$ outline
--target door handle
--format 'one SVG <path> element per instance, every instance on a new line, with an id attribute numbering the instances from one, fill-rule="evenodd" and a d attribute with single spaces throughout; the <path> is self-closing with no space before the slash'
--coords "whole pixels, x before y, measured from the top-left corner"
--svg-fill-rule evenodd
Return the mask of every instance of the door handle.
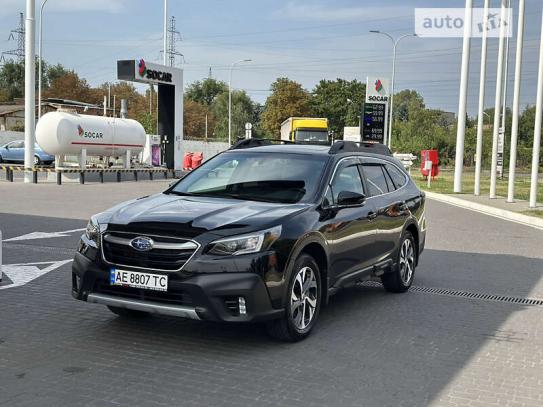
<path id="1" fill-rule="evenodd" d="M 369 220 L 373 220 L 373 219 L 377 218 L 377 213 L 373 211 L 372 211 L 368 213 L 367 217 Z"/>

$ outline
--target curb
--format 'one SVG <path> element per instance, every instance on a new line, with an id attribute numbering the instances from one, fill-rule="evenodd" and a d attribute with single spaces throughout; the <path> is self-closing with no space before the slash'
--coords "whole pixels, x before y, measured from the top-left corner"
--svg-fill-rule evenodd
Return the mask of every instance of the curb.
<path id="1" fill-rule="evenodd" d="M 498 218 L 541 230 L 543 230 L 543 219 L 538 218 L 510 211 L 489 206 L 442 194 L 425 191 L 426 196 L 430 199 L 449 204 Z"/>

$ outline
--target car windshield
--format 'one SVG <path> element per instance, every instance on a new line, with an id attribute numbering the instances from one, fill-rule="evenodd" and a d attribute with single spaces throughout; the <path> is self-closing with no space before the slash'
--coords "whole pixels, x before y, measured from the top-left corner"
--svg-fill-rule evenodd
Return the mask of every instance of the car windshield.
<path id="1" fill-rule="evenodd" d="M 227 198 L 282 203 L 296 203 L 306 201 L 314 195 L 320 182 L 326 160 L 321 157 L 299 154 L 271 153 L 227 152 L 216 157 L 207 162 L 181 180 L 170 192 L 176 194 Z"/>
<path id="2" fill-rule="evenodd" d="M 317 130 L 298 130 L 296 133 L 296 141 L 305 142 L 309 142 L 328 143 L 328 132 L 324 130 L 321 131 Z"/>

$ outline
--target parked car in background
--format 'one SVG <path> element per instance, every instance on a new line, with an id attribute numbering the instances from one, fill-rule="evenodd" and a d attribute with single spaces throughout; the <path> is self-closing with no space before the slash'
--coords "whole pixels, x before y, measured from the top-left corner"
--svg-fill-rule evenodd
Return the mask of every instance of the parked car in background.
<path id="1" fill-rule="evenodd" d="M 15 163 L 19 163 L 24 164 L 25 140 L 16 140 L 3 145 L 0 148 L 0 163 L 4 162 Z M 34 161 L 34 165 L 50 165 L 55 161 L 55 157 L 43 151 L 38 144 L 35 144 Z"/>

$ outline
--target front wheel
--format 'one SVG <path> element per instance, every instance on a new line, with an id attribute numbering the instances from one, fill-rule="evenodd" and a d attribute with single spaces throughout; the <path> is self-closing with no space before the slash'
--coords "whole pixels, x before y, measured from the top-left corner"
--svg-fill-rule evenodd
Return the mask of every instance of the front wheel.
<path id="1" fill-rule="evenodd" d="M 382 284 L 387 291 L 397 293 L 402 293 L 408 291 L 412 284 L 414 277 L 416 262 L 416 246 L 414 238 L 410 231 L 406 231 L 403 235 L 400 244 L 400 248 L 397 260 L 397 264 L 391 273 L 384 274 L 381 278 Z"/>
<path id="2" fill-rule="evenodd" d="M 37 156 L 35 156 L 34 159 L 34 165 L 40 165 L 41 163 L 41 161 L 39 157 Z"/>
<path id="3" fill-rule="evenodd" d="M 302 254 L 296 261 L 294 265 L 294 271 L 289 282 L 287 304 L 284 316 L 280 319 L 269 322 L 267 326 L 268 333 L 273 337 L 280 340 L 291 342 L 299 341 L 307 337 L 315 325 L 320 311 L 321 301 L 321 286 L 320 271 L 318 265 L 312 257 L 306 254 Z"/>

